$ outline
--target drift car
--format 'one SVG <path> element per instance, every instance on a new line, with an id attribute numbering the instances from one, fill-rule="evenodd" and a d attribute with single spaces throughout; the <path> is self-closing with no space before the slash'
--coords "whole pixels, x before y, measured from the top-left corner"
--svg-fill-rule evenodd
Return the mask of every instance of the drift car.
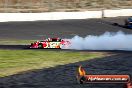
<path id="1" fill-rule="evenodd" d="M 132 28 L 132 17 L 129 17 L 129 18 L 125 20 L 125 27 L 130 28 Z"/>
<path id="2" fill-rule="evenodd" d="M 60 48 L 65 47 L 69 44 L 71 43 L 67 40 L 62 39 L 58 38 L 49 38 L 47 39 L 46 39 L 42 41 L 37 41 L 33 43 L 31 43 L 30 48 L 51 48 L 52 49 L 53 48 L 58 49 L 62 49 Z"/>

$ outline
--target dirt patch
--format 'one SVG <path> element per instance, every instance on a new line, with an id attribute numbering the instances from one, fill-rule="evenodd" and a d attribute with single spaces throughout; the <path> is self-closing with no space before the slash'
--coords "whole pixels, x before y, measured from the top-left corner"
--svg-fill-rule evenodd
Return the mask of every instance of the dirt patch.
<path id="1" fill-rule="evenodd" d="M 105 8 L 105 9 L 122 8 L 131 8 L 132 6 L 131 4 L 132 2 L 131 0 L 0 0 L 0 8 L 3 10 L 0 10 L 0 12 L 45 12 L 58 11 L 62 12 L 60 11 L 78 11 L 95 10 L 100 10 Z M 12 8 L 11 10 L 8 8 Z"/>

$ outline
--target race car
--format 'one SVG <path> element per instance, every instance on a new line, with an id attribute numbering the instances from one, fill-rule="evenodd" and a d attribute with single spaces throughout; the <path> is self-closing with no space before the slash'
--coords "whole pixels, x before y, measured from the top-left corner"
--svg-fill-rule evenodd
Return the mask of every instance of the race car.
<path id="1" fill-rule="evenodd" d="M 47 39 L 46 39 L 42 41 L 36 41 L 33 43 L 31 43 L 30 48 L 47 48 L 56 49 L 60 49 L 67 46 L 67 45 L 71 43 L 67 40 L 58 38 L 49 38 Z"/>
<path id="2" fill-rule="evenodd" d="M 132 28 L 132 17 L 130 17 L 126 19 L 125 22 L 125 27 L 130 28 Z"/>

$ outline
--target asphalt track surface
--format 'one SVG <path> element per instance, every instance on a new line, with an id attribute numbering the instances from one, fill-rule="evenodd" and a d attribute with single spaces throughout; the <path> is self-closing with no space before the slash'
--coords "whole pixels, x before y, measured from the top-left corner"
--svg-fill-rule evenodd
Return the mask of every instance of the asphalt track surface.
<path id="1" fill-rule="evenodd" d="M 108 31 L 108 32 L 112 32 L 123 31 L 125 33 L 131 34 L 132 32 L 131 30 L 123 27 L 123 23 L 125 18 L 121 17 L 118 18 L 110 18 L 98 19 L 94 19 L 76 20 L 69 20 L 51 21 L 45 21 L 27 22 L 16 22 L 0 23 L 0 39 L 18 39 L 27 40 L 27 39 L 31 40 L 35 40 L 39 39 L 39 40 L 50 37 L 70 38 L 71 38 L 76 35 L 78 35 L 84 37 L 88 35 L 100 35 Z M 119 23 L 119 25 L 118 26 L 114 26 L 113 23 Z"/>
<path id="2" fill-rule="evenodd" d="M 77 68 L 80 64 L 84 66 L 88 74 L 128 74 L 132 75 L 132 63 L 131 65 L 132 59 L 132 52 L 128 51 L 101 51 L 103 52 L 107 52 L 108 54 L 112 54 L 114 55 L 103 57 L 105 58 L 96 58 L 88 61 L 84 61 L 65 65 L 44 69 L 30 71 L 21 73 L 6 77 L 0 78 L 0 88 L 123 88 L 123 84 L 87 84 L 81 85 L 77 83 L 76 78 L 76 70 Z M 132 30 L 128 29 L 123 26 L 123 22 L 126 17 L 119 17 L 117 18 L 112 18 L 96 19 L 76 20 L 71 20 L 51 21 L 46 21 L 26 22 L 18 22 L 0 23 L 0 39 L 20 39 L 25 40 L 29 39 L 29 40 L 33 39 L 34 40 L 38 39 L 42 39 L 42 37 L 56 37 L 67 38 L 71 38 L 76 35 L 78 35 L 84 37 L 87 35 L 100 35 L 107 31 L 109 32 L 113 32 L 122 31 L 127 34 L 132 34 Z M 27 45 L 0 45 L 0 49 L 26 49 Z M 88 50 L 84 51 L 78 51 L 81 52 L 96 52 L 98 51 L 93 51 Z M 114 23 L 118 23 L 120 25 L 113 25 Z M 53 49 L 57 52 L 61 50 L 59 50 Z M 63 51 L 71 51 L 69 50 L 62 50 Z M 42 49 L 45 51 L 47 50 Z"/>

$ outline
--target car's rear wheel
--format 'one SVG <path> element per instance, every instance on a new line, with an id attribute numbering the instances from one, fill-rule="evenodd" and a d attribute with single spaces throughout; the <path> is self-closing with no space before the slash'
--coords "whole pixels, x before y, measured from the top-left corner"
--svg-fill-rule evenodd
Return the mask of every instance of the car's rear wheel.
<path id="1" fill-rule="evenodd" d="M 43 44 L 42 43 L 38 45 L 38 48 L 41 49 L 43 48 Z"/>

